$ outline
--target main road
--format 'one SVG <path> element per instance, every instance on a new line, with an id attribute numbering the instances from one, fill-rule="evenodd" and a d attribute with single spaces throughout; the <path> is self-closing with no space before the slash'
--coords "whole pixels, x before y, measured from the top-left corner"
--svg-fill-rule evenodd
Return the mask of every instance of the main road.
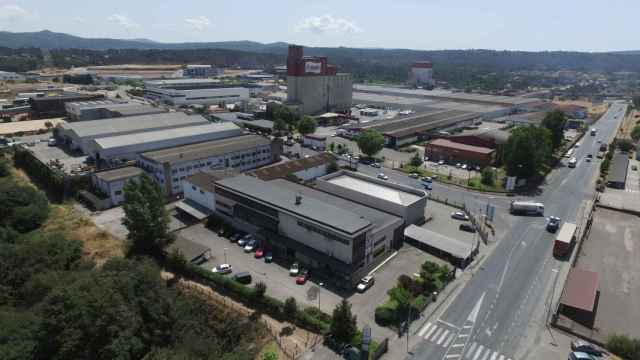
<path id="1" fill-rule="evenodd" d="M 551 256 L 554 236 L 545 230 L 545 219 L 541 217 L 515 217 L 491 254 L 438 319 L 432 319 L 414 332 L 421 340 L 412 350 L 408 359 L 443 359 L 500 360 L 515 359 L 522 341 L 527 335 L 527 329 L 534 316 L 534 308 L 542 303 L 549 304 L 548 284 L 554 282 L 562 262 Z M 560 216 L 563 221 L 576 222 L 576 215 L 582 202 L 594 196 L 594 184 L 600 163 L 595 157 L 600 145 L 597 140 L 607 143 L 613 138 L 624 116 L 627 105 L 622 103 L 613 103 L 596 125 L 598 132 L 596 136 L 585 135 L 574 155 L 579 160 L 576 168 L 568 168 L 564 162 L 549 174 L 539 194 L 529 199 L 545 203 L 545 215 Z M 462 199 L 478 204 L 486 202 L 487 198 L 480 195 L 472 195 L 471 199 Z M 587 154 L 593 154 L 593 161 L 586 161 Z M 434 188 L 434 192 L 439 192 L 443 189 Z M 496 210 L 507 212 L 503 207 Z M 508 200 L 501 199 L 500 204 Z M 502 216 L 511 216 L 503 212 Z"/>

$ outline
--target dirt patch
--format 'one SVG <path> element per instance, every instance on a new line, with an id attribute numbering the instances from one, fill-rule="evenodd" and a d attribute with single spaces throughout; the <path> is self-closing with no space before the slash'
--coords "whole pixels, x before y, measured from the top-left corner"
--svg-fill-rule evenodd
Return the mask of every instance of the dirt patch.
<path id="1" fill-rule="evenodd" d="M 294 359 L 303 353 L 308 349 L 322 342 L 322 336 L 297 327 L 293 324 L 276 320 L 265 314 L 260 314 L 259 321 L 265 325 L 271 335 L 271 340 L 277 345 L 278 353 L 278 359 Z M 176 281 L 175 274 L 164 271 L 161 274 L 162 278 L 169 281 L 173 280 L 175 286 L 183 291 L 194 292 L 216 304 L 243 316 L 251 316 L 255 311 L 227 297 L 220 295 L 208 287 L 199 283 L 193 281 L 182 279 Z M 269 342 L 265 342 L 266 347 Z"/>
<path id="2" fill-rule="evenodd" d="M 51 205 L 51 211 L 49 219 L 43 226 L 43 231 L 62 232 L 71 238 L 80 240 L 84 245 L 84 255 L 88 258 L 92 259 L 100 266 L 110 258 L 123 256 L 123 241 L 111 235 L 106 231 L 98 228 L 91 220 L 74 208 L 73 203 L 67 203 L 60 205 Z"/>
<path id="3" fill-rule="evenodd" d="M 629 112 L 629 115 L 625 117 L 624 121 L 620 127 L 616 138 L 631 139 L 631 133 L 636 124 L 637 121 L 640 121 L 640 118 L 634 117 L 639 113 L 635 110 Z"/>

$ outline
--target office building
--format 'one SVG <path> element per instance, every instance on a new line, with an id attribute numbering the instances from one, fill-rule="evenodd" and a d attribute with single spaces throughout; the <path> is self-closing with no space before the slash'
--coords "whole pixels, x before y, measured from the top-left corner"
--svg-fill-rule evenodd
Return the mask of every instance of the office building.
<path id="1" fill-rule="evenodd" d="M 72 123 L 63 123 L 57 126 L 55 135 L 61 144 L 68 145 L 70 149 L 79 151 L 84 154 L 91 152 L 89 147 L 93 139 L 153 131 L 164 129 L 170 129 L 190 126 L 210 124 L 208 120 L 199 115 L 190 116 L 181 112 L 166 113 L 126 117 L 76 122 Z"/>
<path id="2" fill-rule="evenodd" d="M 184 183 L 184 187 L 194 187 L 191 192 L 197 195 L 191 200 L 200 202 L 201 207 L 213 209 L 217 215 L 235 227 L 251 233 L 261 242 L 260 246 L 270 251 L 283 262 L 296 261 L 313 272 L 333 279 L 337 286 L 351 288 L 374 267 L 385 259 L 394 249 L 393 244 L 401 241 L 403 221 L 397 216 L 321 191 L 282 179 L 266 182 L 254 177 L 243 175 L 221 179 L 212 176 L 207 180 L 204 175 L 195 175 L 197 182 L 188 177 Z"/>
<path id="3" fill-rule="evenodd" d="M 273 163 L 278 160 L 281 153 L 281 141 L 272 142 L 266 137 L 255 135 L 243 135 L 229 138 L 198 143 L 142 153 L 138 159 L 138 164 L 154 178 L 167 194 L 175 195 L 183 191 L 182 181 L 193 174 L 206 169 L 212 169 L 231 168 L 240 171 L 245 171 Z"/>
<path id="4" fill-rule="evenodd" d="M 137 155 L 145 152 L 220 139 L 238 136 L 242 135 L 242 130 L 234 124 L 224 123 L 222 124 L 211 124 L 191 126 L 151 131 L 107 137 L 103 137 L 92 139 L 88 145 L 88 153 L 101 167 L 104 163 L 107 165 L 115 165 L 125 161 L 133 160 L 137 159 Z"/>
<path id="5" fill-rule="evenodd" d="M 351 74 L 337 73 L 337 67 L 329 64 L 326 57 L 304 57 L 303 46 L 290 45 L 288 50 L 287 69 L 287 104 L 295 109 L 301 115 L 325 113 L 332 111 L 346 111 L 350 109 L 352 102 L 352 79 Z"/>
<path id="6" fill-rule="evenodd" d="M 220 71 L 216 68 L 215 68 L 210 65 L 201 65 L 192 64 L 184 66 L 186 67 L 183 70 L 183 76 L 193 78 L 206 78 L 214 76 L 219 75 Z"/>

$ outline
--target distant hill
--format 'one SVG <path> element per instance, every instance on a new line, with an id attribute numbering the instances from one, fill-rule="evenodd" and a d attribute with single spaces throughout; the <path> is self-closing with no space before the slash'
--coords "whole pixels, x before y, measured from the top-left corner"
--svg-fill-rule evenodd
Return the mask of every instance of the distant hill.
<path id="1" fill-rule="evenodd" d="M 121 39 L 99 38 L 85 38 L 67 34 L 54 32 L 47 30 L 36 32 L 22 32 L 22 33 L 3 31 L 0 32 L 0 47 L 13 48 L 27 48 L 64 49 L 68 48 L 94 50 L 123 49 L 170 49 L 174 50 L 183 49 L 217 48 L 222 49 L 256 52 L 277 52 L 280 50 L 286 50 L 287 44 L 282 42 L 267 44 L 250 41 L 204 42 L 168 43 L 164 43 L 146 39 Z"/>

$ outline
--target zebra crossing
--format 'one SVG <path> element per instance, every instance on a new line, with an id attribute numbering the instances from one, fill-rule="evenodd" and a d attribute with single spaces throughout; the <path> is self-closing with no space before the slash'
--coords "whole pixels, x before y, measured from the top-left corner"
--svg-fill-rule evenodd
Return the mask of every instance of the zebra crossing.
<path id="1" fill-rule="evenodd" d="M 439 321 L 435 323 L 428 322 L 418 331 L 417 336 L 432 344 L 447 349 L 442 360 L 511 360 L 513 359 L 476 342 L 469 343 L 470 338 L 473 327 L 473 322 L 469 321 L 465 322 L 462 328 Z"/>

